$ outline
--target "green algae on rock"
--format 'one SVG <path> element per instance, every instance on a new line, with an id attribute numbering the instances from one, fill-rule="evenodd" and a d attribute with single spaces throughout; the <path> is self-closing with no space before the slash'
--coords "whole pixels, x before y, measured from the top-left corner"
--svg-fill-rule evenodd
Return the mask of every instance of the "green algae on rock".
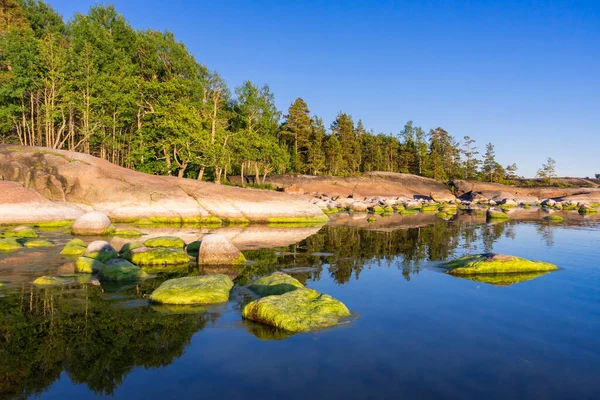
<path id="1" fill-rule="evenodd" d="M 20 249 L 23 247 L 16 239 L 12 238 L 3 238 L 5 239 L 0 239 L 0 251 L 11 251 Z"/>
<path id="2" fill-rule="evenodd" d="M 267 296 L 247 304 L 243 309 L 242 316 L 247 319 L 273 326 L 293 332 L 307 331 L 337 325 L 345 318 L 350 317 L 350 311 L 343 303 L 330 296 L 311 289 L 301 288 L 276 296 Z"/>
<path id="3" fill-rule="evenodd" d="M 228 301 L 229 297 L 229 293 L 234 284 L 228 276 L 223 274 L 211 275 L 179 278 L 168 280 L 161 284 L 150 296 L 150 301 L 155 303 L 164 304 L 182 305 L 222 303 Z"/>
<path id="4" fill-rule="evenodd" d="M 96 259 L 85 257 L 79 257 L 75 263 L 75 271 L 79 273 L 87 273 L 89 274 L 98 272 L 106 265 Z"/>
<path id="5" fill-rule="evenodd" d="M 143 246 L 131 250 L 128 252 L 122 254 L 122 257 L 134 264 L 143 266 L 146 265 L 170 265 L 185 264 L 189 263 L 189 255 L 182 249 L 159 247 L 150 248 Z"/>
<path id="6" fill-rule="evenodd" d="M 119 255 L 123 258 L 127 259 L 126 255 L 136 248 L 140 248 L 145 246 L 142 242 L 131 242 L 123 245 L 119 252 Z"/>
<path id="7" fill-rule="evenodd" d="M 61 251 L 60 254 L 67 255 L 82 255 L 85 253 L 87 245 L 80 239 L 71 239 L 73 240 L 69 241 Z"/>
<path id="8" fill-rule="evenodd" d="M 47 240 L 43 239 L 34 239 L 32 240 L 26 240 L 23 244 L 24 247 L 29 248 L 49 247 L 53 247 L 56 245 L 55 244 Z"/>
<path id="9" fill-rule="evenodd" d="M 43 276 L 36 279 L 33 283 L 40 286 L 54 286 L 70 284 L 75 283 L 75 280 L 70 277 L 56 276 Z"/>
<path id="10" fill-rule="evenodd" d="M 261 297 L 273 295 L 279 295 L 304 287 L 304 285 L 296 279 L 289 275 L 280 272 L 276 272 L 272 274 L 258 279 L 252 283 L 248 288 Z"/>
<path id="11" fill-rule="evenodd" d="M 106 241 L 99 240 L 91 243 L 87 246 L 86 250 L 83 255 L 86 257 L 96 259 L 101 262 L 105 263 L 110 260 L 118 257 L 116 250 Z"/>
<path id="12" fill-rule="evenodd" d="M 197 256 L 200 248 L 201 242 L 202 241 L 197 240 L 190 243 L 186 246 L 186 252 L 191 255 L 196 256 Z"/>
<path id="13" fill-rule="evenodd" d="M 493 253 L 464 256 L 444 264 L 440 267 L 448 269 L 448 273 L 454 275 L 502 274 L 511 273 L 541 272 L 557 270 L 559 268 L 552 264 L 540 261 L 533 261 L 518 257 Z"/>
<path id="14" fill-rule="evenodd" d="M 544 217 L 544 220 L 551 222 L 561 222 L 565 219 L 563 217 L 555 215 L 550 215 L 552 216 L 548 216 Z"/>
<path id="15" fill-rule="evenodd" d="M 5 232 L 5 236 L 8 238 L 9 237 L 20 238 L 37 238 L 38 236 L 34 229 L 30 227 L 21 226 L 15 228 L 11 231 Z"/>
<path id="16" fill-rule="evenodd" d="M 503 211 L 499 210 L 491 209 L 491 208 L 487 210 L 486 215 L 487 220 L 505 220 L 509 219 L 509 216 L 505 213 Z"/>
<path id="17" fill-rule="evenodd" d="M 114 236 L 123 237 L 136 237 L 134 238 L 140 237 L 144 235 L 142 232 L 136 230 L 130 229 L 127 229 L 123 230 L 118 230 L 114 232 Z"/>
<path id="18" fill-rule="evenodd" d="M 116 282 L 129 281 L 135 281 L 143 279 L 147 277 L 147 273 L 135 265 L 126 260 L 120 259 L 112 259 L 107 262 L 100 270 L 98 274 L 98 279 L 102 281 L 112 281 Z"/>
<path id="19" fill-rule="evenodd" d="M 181 239 L 177 237 L 173 236 L 163 236 L 161 237 L 157 237 L 149 239 L 144 242 L 144 246 L 152 248 L 160 247 L 173 248 L 178 248 L 183 249 L 185 246 L 185 242 Z"/>

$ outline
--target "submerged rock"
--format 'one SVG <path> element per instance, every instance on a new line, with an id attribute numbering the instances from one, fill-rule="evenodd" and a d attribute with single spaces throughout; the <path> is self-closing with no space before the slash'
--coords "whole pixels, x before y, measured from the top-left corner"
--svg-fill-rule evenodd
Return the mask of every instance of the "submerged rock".
<path id="1" fill-rule="evenodd" d="M 280 295 L 304 287 L 304 285 L 296 279 L 289 275 L 280 272 L 276 272 L 271 275 L 259 278 L 254 283 L 249 286 L 249 289 L 262 297 L 273 295 Z"/>
<path id="2" fill-rule="evenodd" d="M 307 331 L 322 328 L 339 324 L 342 319 L 350 316 L 350 311 L 343 303 L 328 295 L 306 288 L 300 288 L 278 296 L 267 296 L 252 302 L 245 306 L 242 313 L 244 318 L 294 332 Z"/>
<path id="3" fill-rule="evenodd" d="M 76 219 L 71 228 L 74 235 L 106 235 L 114 232 L 114 227 L 112 226 L 112 222 L 105 213 L 98 211 L 94 211 L 85 214 Z"/>
<path id="4" fill-rule="evenodd" d="M 242 253 L 224 236 L 220 234 L 211 234 L 203 237 L 200 246 L 198 257 L 198 265 L 242 265 L 246 263 L 246 260 Z"/>
<path id="5" fill-rule="evenodd" d="M 23 247 L 16 239 L 12 238 L 3 238 L 5 239 L 0 239 L 0 251 L 11 251 L 20 249 Z"/>
<path id="6" fill-rule="evenodd" d="M 234 284 L 227 275 L 219 274 L 203 276 L 187 277 L 168 280 L 163 283 L 151 294 L 150 299 L 152 302 L 162 304 L 186 305 L 197 304 L 209 304 L 225 302 L 229 300 L 229 293 Z"/>
<path id="7" fill-rule="evenodd" d="M 33 282 L 35 285 L 46 286 L 53 286 L 71 284 L 76 281 L 70 277 L 54 276 L 43 276 L 38 278 Z"/>
<path id="8" fill-rule="evenodd" d="M 559 268 L 552 264 L 540 261 L 531 261 L 520 257 L 490 253 L 465 256 L 449 262 L 442 265 L 442 267 L 448 269 L 448 274 L 456 275 L 500 274 L 513 273 L 540 272 L 557 270 Z"/>
<path id="9" fill-rule="evenodd" d="M 126 253 L 122 253 L 122 257 L 128 260 L 135 265 L 172 265 L 185 264 L 189 263 L 189 257 L 185 251 L 181 249 L 159 247 L 151 248 L 143 246 L 132 249 Z"/>
<path id="10" fill-rule="evenodd" d="M 114 281 L 118 282 L 127 281 L 135 281 L 143 279 L 147 277 L 147 273 L 135 265 L 126 260 L 120 259 L 112 259 L 107 262 L 100 270 L 98 274 L 98 279 L 102 281 Z"/>
<path id="11" fill-rule="evenodd" d="M 120 237 L 140 237 L 144 235 L 142 232 L 135 230 L 131 229 L 128 229 L 124 230 L 118 230 L 114 232 L 114 235 Z"/>
<path id="12" fill-rule="evenodd" d="M 55 244 L 47 240 L 43 239 L 35 239 L 31 240 L 28 240 L 23 243 L 23 246 L 27 248 L 51 247 L 55 247 Z"/>
<path id="13" fill-rule="evenodd" d="M 181 239 L 177 237 L 173 236 L 165 236 L 159 237 L 149 239 L 144 242 L 144 246 L 153 248 L 157 247 L 178 248 L 183 249 L 185 246 L 185 242 Z"/>
<path id="14" fill-rule="evenodd" d="M 96 259 L 101 262 L 104 263 L 110 260 L 118 257 L 116 250 L 106 241 L 99 240 L 91 243 L 87 246 L 86 250 L 83 255 L 89 258 Z"/>
<path id="15" fill-rule="evenodd" d="M 75 263 L 75 272 L 82 273 L 96 273 L 100 271 L 105 265 L 105 264 L 96 259 L 85 257 L 79 257 Z"/>
<path id="16" fill-rule="evenodd" d="M 37 238 L 38 236 L 35 230 L 32 228 L 24 226 L 20 226 L 13 229 L 5 233 L 6 238 L 12 237 L 21 238 Z"/>

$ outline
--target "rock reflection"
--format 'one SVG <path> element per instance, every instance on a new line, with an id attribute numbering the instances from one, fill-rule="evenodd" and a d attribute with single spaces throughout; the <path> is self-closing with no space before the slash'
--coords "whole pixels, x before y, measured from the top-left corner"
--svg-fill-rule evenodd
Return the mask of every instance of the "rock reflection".
<path id="1" fill-rule="evenodd" d="M 550 272 L 537 272 L 533 273 L 527 273 L 505 274 L 485 274 L 473 276 L 465 276 L 451 275 L 457 278 L 465 279 L 477 282 L 489 284 L 497 286 L 508 286 L 532 280 L 536 278 L 540 277 L 549 273 Z"/>

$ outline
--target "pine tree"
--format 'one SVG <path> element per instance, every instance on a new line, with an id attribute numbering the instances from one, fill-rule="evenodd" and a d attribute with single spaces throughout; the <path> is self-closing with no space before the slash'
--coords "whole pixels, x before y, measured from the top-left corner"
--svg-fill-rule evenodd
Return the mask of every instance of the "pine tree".
<path id="1" fill-rule="evenodd" d="M 310 111 L 305 101 L 301 98 L 297 98 L 291 105 L 288 110 L 288 114 L 285 116 L 286 120 L 283 126 L 282 132 L 285 137 L 290 152 L 292 171 L 296 173 L 307 173 L 308 154 L 310 143 L 309 139 L 312 129 L 312 120 L 310 116 Z"/>
<path id="2" fill-rule="evenodd" d="M 482 171 L 486 178 L 490 182 L 494 182 L 495 174 L 497 167 L 498 163 L 496 163 L 494 146 L 491 142 L 486 145 L 486 152 L 484 156 Z"/>

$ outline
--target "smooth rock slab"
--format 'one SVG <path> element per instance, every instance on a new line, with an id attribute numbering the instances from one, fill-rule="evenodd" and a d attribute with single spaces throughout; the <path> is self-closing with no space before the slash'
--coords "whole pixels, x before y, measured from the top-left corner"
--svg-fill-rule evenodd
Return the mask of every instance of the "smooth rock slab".
<path id="1" fill-rule="evenodd" d="M 144 246 L 153 248 L 156 247 L 179 248 L 182 249 L 185 247 L 185 242 L 181 239 L 177 237 L 173 236 L 165 236 L 159 237 L 149 239 L 144 242 Z"/>
<path id="2" fill-rule="evenodd" d="M 154 248 L 144 247 L 139 247 L 122 254 L 123 258 L 128 260 L 135 265 L 172 265 L 185 264 L 189 263 L 189 257 L 186 252 L 181 249 L 158 247 Z"/>
<path id="3" fill-rule="evenodd" d="M 16 239 L 12 238 L 3 238 L 5 239 L 0 239 L 0 251 L 11 251 L 20 249 L 23 247 Z"/>
<path id="4" fill-rule="evenodd" d="M 262 297 L 273 295 L 280 295 L 304 287 L 304 285 L 296 279 L 289 275 L 280 272 L 276 272 L 271 275 L 259 278 L 254 283 L 249 286 L 250 290 Z"/>
<path id="5" fill-rule="evenodd" d="M 490 253 L 471 255 L 459 258 L 442 265 L 442 268 L 448 269 L 448 273 L 454 275 L 502 274 L 515 273 L 544 272 L 549 271 L 558 270 L 558 267 L 552 264 L 540 261 L 531 261 L 520 257 Z"/>
<path id="6" fill-rule="evenodd" d="M 70 241 L 69 241 L 61 251 L 60 254 L 67 255 L 82 255 L 85 253 L 87 246 L 81 239 L 74 239 Z"/>
<path id="7" fill-rule="evenodd" d="M 224 236 L 220 234 L 211 234 L 203 237 L 200 246 L 198 257 L 198 265 L 244 265 L 246 260 L 242 253 Z"/>
<path id="8" fill-rule="evenodd" d="M 219 274 L 213 275 L 180 278 L 168 280 L 163 283 L 151 294 L 150 299 L 153 303 L 178 305 L 207 304 L 220 303 L 228 301 L 231 288 L 233 287 L 233 283 L 227 275 Z"/>
<path id="9" fill-rule="evenodd" d="M 112 259 L 107 262 L 100 270 L 98 274 L 98 279 L 102 281 L 122 282 L 125 281 L 135 281 L 143 279 L 147 277 L 147 273 L 135 265 L 126 260 L 120 259 Z"/>
<path id="10" fill-rule="evenodd" d="M 343 319 L 350 316 L 350 311 L 343 303 L 330 296 L 311 289 L 301 288 L 278 296 L 267 296 L 249 303 L 243 310 L 242 314 L 244 318 L 294 332 L 308 331 L 336 325 Z"/>
<path id="11" fill-rule="evenodd" d="M 94 211 L 85 214 L 77 218 L 73 224 L 71 230 L 74 235 L 106 235 L 114 232 L 114 228 L 110 219 L 105 213 L 98 211 Z"/>
<path id="12" fill-rule="evenodd" d="M 106 241 L 99 240 L 91 243 L 87 246 L 86 250 L 83 255 L 84 256 L 89 258 L 96 259 L 102 263 L 106 263 L 107 261 L 118 257 L 116 250 Z"/>

